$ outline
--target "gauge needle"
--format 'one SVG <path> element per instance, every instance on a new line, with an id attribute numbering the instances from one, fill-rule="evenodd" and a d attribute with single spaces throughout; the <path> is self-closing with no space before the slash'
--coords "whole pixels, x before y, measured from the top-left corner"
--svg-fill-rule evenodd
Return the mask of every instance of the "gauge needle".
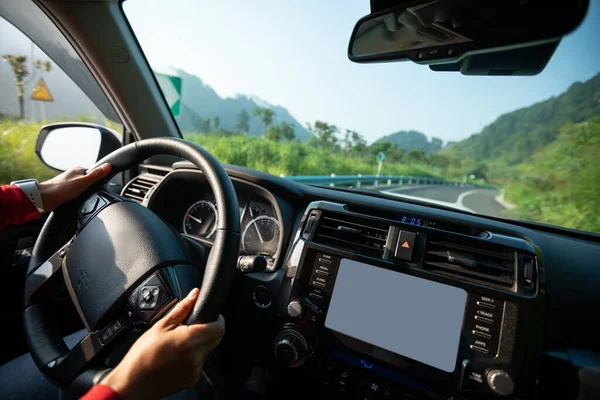
<path id="1" fill-rule="evenodd" d="M 259 239 L 261 243 L 264 243 L 264 241 L 262 237 L 261 233 L 256 222 L 256 220 L 253 224 L 255 227 L 257 231 Z"/>
<path id="2" fill-rule="evenodd" d="M 256 225 L 256 221 L 254 221 L 253 224 L 255 228 L 257 231 L 258 236 L 261 243 L 264 243 L 264 241 L 261 234 L 257 224 Z M 249 210 L 250 212 L 251 218 L 253 218 L 254 217 L 253 212 L 251 206 Z"/>
<path id="3" fill-rule="evenodd" d="M 197 218 L 192 215 L 188 213 L 185 215 L 191 219 L 195 221 L 200 224 L 202 224 L 202 220 L 198 218 Z"/>

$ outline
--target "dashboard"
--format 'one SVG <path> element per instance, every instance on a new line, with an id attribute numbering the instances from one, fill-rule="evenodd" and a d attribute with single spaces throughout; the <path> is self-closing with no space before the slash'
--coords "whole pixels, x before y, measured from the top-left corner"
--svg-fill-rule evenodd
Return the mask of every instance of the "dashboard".
<path id="1" fill-rule="evenodd" d="M 249 391 L 267 398 L 415 398 L 436 399 L 463 398 L 545 398 L 550 396 L 569 397 L 596 381 L 600 332 L 596 329 L 573 329 L 583 317 L 597 319 L 591 310 L 600 308 L 600 298 L 594 294 L 600 284 L 600 270 L 588 267 L 600 258 L 600 240 L 594 236 L 502 221 L 361 193 L 296 184 L 268 174 L 239 167 L 226 167 L 236 189 L 241 221 L 240 255 L 264 255 L 270 262 L 266 273 L 238 274 L 225 312 L 229 338 L 218 355 L 227 372 L 226 397 L 239 398 Z M 142 165 L 141 174 L 124 188 L 123 195 L 144 180 L 148 182 L 143 203 L 175 228 L 210 245 L 216 221 L 216 207 L 212 193 L 201 173 L 188 163 L 176 163 L 170 168 Z"/>

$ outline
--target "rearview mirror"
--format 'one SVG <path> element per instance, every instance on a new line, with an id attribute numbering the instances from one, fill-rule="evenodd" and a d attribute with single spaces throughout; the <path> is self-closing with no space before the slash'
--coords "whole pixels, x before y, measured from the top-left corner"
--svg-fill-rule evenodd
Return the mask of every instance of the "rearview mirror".
<path id="1" fill-rule="evenodd" d="M 359 20 L 354 29 L 349 43 L 348 56 L 354 62 L 412 61 L 423 64 L 456 63 L 468 56 L 495 51 L 506 51 L 528 46 L 535 46 L 558 42 L 562 36 L 576 28 L 582 21 L 587 11 L 588 0 L 564 1 L 560 6 L 541 0 L 415 0 L 402 2 L 401 6 L 366 16 Z M 550 57 L 546 56 L 542 69 Z M 548 47 L 553 52 L 556 45 Z M 457 69 L 436 69 L 440 70 L 459 70 Z"/>
<path id="2" fill-rule="evenodd" d="M 58 123 L 44 126 L 39 133 L 36 145 L 36 155 L 45 165 L 55 170 L 64 171 L 72 167 L 78 166 L 86 168 L 90 168 L 99 160 L 108 154 L 121 147 L 120 135 L 115 131 L 100 125 L 88 123 Z"/>

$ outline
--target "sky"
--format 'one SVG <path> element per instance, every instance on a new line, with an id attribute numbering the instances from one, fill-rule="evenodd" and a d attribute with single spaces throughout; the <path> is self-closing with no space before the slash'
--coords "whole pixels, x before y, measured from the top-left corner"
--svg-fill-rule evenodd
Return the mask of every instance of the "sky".
<path id="1" fill-rule="evenodd" d="M 531 77 L 478 77 L 430 71 L 428 67 L 408 62 L 377 64 L 356 64 L 347 59 L 347 45 L 356 20 L 370 12 L 368 0 L 304 0 L 300 1 L 266 0 L 255 2 L 244 0 L 126 0 L 124 10 L 152 67 L 157 71 L 168 72 L 178 68 L 198 76 L 222 97 L 239 94 L 254 95 L 272 104 L 284 106 L 301 123 L 323 120 L 341 128 L 358 130 L 370 143 L 382 136 L 401 130 L 416 130 L 448 142 L 463 139 L 477 132 L 503 114 L 562 93 L 575 81 L 585 81 L 600 71 L 600 54 L 597 41 L 600 36 L 600 1 L 592 0 L 586 19 L 578 29 L 564 38 L 545 70 L 539 75 Z"/>

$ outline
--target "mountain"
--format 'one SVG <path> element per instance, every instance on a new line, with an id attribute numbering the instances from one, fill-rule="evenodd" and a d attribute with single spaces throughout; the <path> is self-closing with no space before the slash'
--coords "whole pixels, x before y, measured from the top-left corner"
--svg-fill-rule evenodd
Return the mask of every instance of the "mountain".
<path id="1" fill-rule="evenodd" d="M 399 148 L 409 151 L 417 149 L 423 149 L 427 153 L 432 153 L 441 150 L 443 146 L 443 140 L 436 138 L 432 138 L 430 142 L 426 135 L 417 131 L 409 130 L 411 131 L 399 131 L 380 138 L 374 143 L 383 142 L 389 142 L 396 145 Z"/>
<path id="2" fill-rule="evenodd" d="M 277 125 L 282 122 L 294 124 L 296 137 L 305 141 L 311 134 L 282 106 L 272 105 L 254 96 L 238 95 L 234 97 L 221 98 L 210 86 L 206 84 L 198 77 L 181 70 L 176 70 L 176 74 L 182 78 L 182 105 L 180 115 L 176 118 L 180 128 L 185 132 L 198 131 L 198 119 L 212 119 L 218 115 L 220 122 L 220 128 L 229 131 L 237 131 L 236 125 L 240 114 L 245 110 L 250 115 L 249 126 L 249 135 L 258 136 L 263 134 L 264 126 L 258 117 L 252 115 L 256 107 L 269 108 L 275 112 L 272 125 Z"/>
<path id="3" fill-rule="evenodd" d="M 577 82 L 570 86 L 568 90 L 560 95 L 530 106 L 503 115 L 491 124 L 485 127 L 481 132 L 448 147 L 466 157 L 470 157 L 483 161 L 496 161 L 503 164 L 512 165 L 518 164 L 543 147 L 554 141 L 559 135 L 561 128 L 567 124 L 582 122 L 596 116 L 600 116 L 600 73 L 583 83 Z"/>

